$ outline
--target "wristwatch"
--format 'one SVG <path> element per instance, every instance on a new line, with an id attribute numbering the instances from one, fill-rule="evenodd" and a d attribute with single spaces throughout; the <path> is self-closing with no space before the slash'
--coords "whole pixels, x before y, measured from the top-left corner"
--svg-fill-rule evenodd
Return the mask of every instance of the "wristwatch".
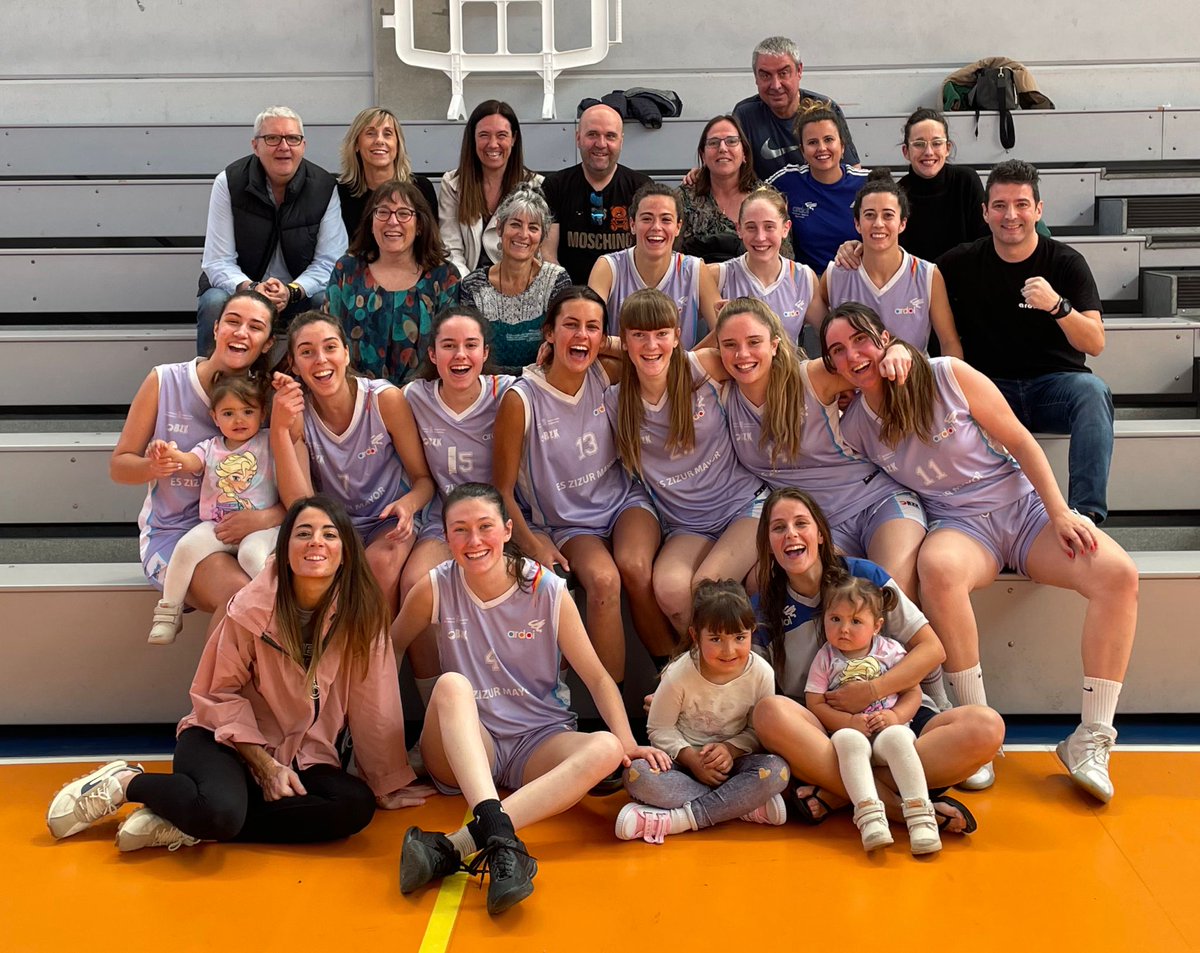
<path id="1" fill-rule="evenodd" d="M 1071 304 L 1068 299 L 1060 296 L 1058 303 L 1049 313 L 1051 317 L 1057 320 L 1067 316 L 1073 309 Z"/>

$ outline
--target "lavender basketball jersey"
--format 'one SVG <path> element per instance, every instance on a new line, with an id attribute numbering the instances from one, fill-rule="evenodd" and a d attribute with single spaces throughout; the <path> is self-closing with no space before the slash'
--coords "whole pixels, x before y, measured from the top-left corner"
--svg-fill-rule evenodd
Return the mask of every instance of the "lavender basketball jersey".
<path id="1" fill-rule="evenodd" d="M 727 405 L 735 449 L 741 463 L 769 484 L 772 489 L 784 486 L 801 488 L 810 493 L 821 508 L 831 526 L 872 507 L 899 489 L 896 483 L 884 476 L 874 464 L 847 446 L 842 437 L 841 424 L 836 403 L 822 404 L 813 390 L 808 373 L 809 361 L 801 365 L 805 407 L 800 452 L 795 460 L 771 459 L 771 445 L 760 446 L 761 411 L 750 403 L 735 386 L 730 389 Z"/>
<path id="2" fill-rule="evenodd" d="M 748 267 L 745 255 L 719 264 L 719 298 L 729 300 L 739 297 L 749 297 L 763 300 L 779 318 L 789 339 L 794 342 L 798 340 L 808 308 L 816 294 L 817 280 L 815 273 L 808 265 L 781 257 L 782 266 L 778 278 L 770 286 L 764 286 Z"/>
<path id="3" fill-rule="evenodd" d="M 304 434 L 313 468 L 318 472 L 322 491 L 344 505 L 357 531 L 361 534 L 370 531 L 378 521 L 381 511 L 392 502 L 409 492 L 410 484 L 379 410 L 379 394 L 394 386 L 390 381 L 358 378 L 355 405 L 350 425 L 343 434 L 334 434 L 320 419 L 310 401 L 305 410 Z"/>
<path id="4" fill-rule="evenodd" d="M 705 265 L 700 258 L 673 253 L 670 264 L 663 278 L 655 287 L 669 297 L 678 307 L 682 348 L 690 351 L 708 332 L 707 327 L 701 328 L 703 322 L 699 314 L 700 270 Z M 622 303 L 633 292 L 647 287 L 636 269 L 634 258 L 635 249 L 631 247 L 623 251 L 604 255 L 613 273 L 613 280 L 607 303 L 609 320 L 608 335 L 619 334 L 619 316 Z"/>
<path id="5" fill-rule="evenodd" d="M 159 365 L 154 369 L 158 380 L 158 409 L 152 438 L 175 443 L 186 450 L 220 432 L 211 418 L 209 401 L 197 375 L 198 358 L 189 362 Z M 185 531 L 200 523 L 199 508 L 201 476 L 181 473 L 175 476 L 151 481 L 138 520 L 140 532 L 140 548 L 144 558 L 151 546 L 151 540 L 161 531 Z"/>
<path id="6" fill-rule="evenodd" d="M 527 559 L 521 567 L 531 591 L 524 591 L 516 585 L 500 597 L 485 603 L 468 588 L 461 568 L 452 559 L 429 571 L 435 597 L 431 621 L 438 628 L 437 643 L 442 672 L 460 672 L 472 684 L 482 726 L 496 739 L 526 735 L 541 728 L 575 723 L 560 675 L 560 653 L 557 640 L 557 621 L 566 584 L 554 573 Z"/>
<path id="7" fill-rule="evenodd" d="M 509 375 L 481 375 L 481 390 L 475 402 L 462 413 L 454 412 L 442 399 L 438 380 L 415 380 L 405 385 L 403 392 L 415 419 L 422 441 L 424 454 L 437 490 L 427 510 L 426 523 L 441 523 L 444 497 L 463 482 L 492 483 L 492 444 L 496 416 L 501 396 L 517 379 Z"/>
<path id="8" fill-rule="evenodd" d="M 885 328 L 894 335 L 926 352 L 930 334 L 930 304 L 934 265 L 904 251 L 900 268 L 882 288 L 877 288 L 869 277 L 864 265 L 854 270 L 844 270 L 831 265 L 827 270 L 831 308 L 848 301 L 855 301 L 869 305 L 876 310 Z"/>
<path id="9" fill-rule="evenodd" d="M 950 358 L 936 358 L 931 361 L 936 385 L 934 408 L 935 431 L 928 444 L 914 435 L 904 438 L 894 450 L 880 440 L 880 420 L 859 396 L 843 415 L 842 430 L 847 442 L 864 452 L 898 482 L 918 493 L 931 519 L 987 513 L 1013 503 L 1033 491 L 1033 487 L 1005 448 L 991 438 L 976 422 L 954 376 Z"/>
<path id="10" fill-rule="evenodd" d="M 549 529 L 595 526 L 612 518 L 630 491 L 631 480 L 617 460 L 617 452 L 604 400 L 608 379 L 598 363 L 591 365 L 577 394 L 563 394 L 547 382 L 542 371 L 531 366 L 512 388 L 521 397 L 526 409 L 526 446 L 518 475 L 517 490 L 523 504 L 529 508 L 535 525 Z"/>
<path id="11" fill-rule="evenodd" d="M 691 404 L 695 441 L 692 451 L 667 453 L 666 447 L 670 433 L 670 403 L 665 393 L 656 407 L 643 401 L 644 415 L 640 455 L 643 482 L 668 530 L 700 534 L 721 533 L 737 515 L 744 515 L 764 483 L 742 465 L 735 454 L 723 404 L 723 390 L 712 381 L 693 354 L 688 353 L 687 358 L 692 378 Z M 616 415 L 619 387 L 610 388 L 606 399 L 609 415 Z"/>

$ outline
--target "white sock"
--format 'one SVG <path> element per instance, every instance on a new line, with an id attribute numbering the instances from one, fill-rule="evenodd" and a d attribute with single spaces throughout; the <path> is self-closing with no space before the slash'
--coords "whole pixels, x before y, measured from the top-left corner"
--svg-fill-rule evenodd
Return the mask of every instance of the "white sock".
<path id="1" fill-rule="evenodd" d="M 976 664 L 970 668 L 956 672 L 945 672 L 944 677 L 950 684 L 954 691 L 958 705 L 987 705 L 986 697 L 980 665 Z"/>
<path id="2" fill-rule="evenodd" d="M 666 809 L 671 816 L 671 833 L 678 833 L 680 832 L 699 829 L 698 825 L 692 813 L 689 802 L 679 808 L 671 809 Z"/>
<path id="3" fill-rule="evenodd" d="M 942 668 L 940 666 L 922 681 L 920 686 L 922 691 L 931 699 L 940 711 L 946 711 L 953 707 L 946 692 Z"/>
<path id="4" fill-rule="evenodd" d="M 1113 720 L 1122 686 L 1121 682 L 1085 676 L 1083 683 L 1081 720 L 1084 724 L 1099 723 L 1109 728 L 1113 728 Z"/>
<path id="5" fill-rule="evenodd" d="M 928 788 L 922 765 L 915 749 L 915 735 L 907 725 L 892 725 L 887 727 L 876 736 L 873 746 L 876 755 L 887 764 L 897 785 L 901 797 L 907 800 L 916 799 L 928 799 Z"/>
<path id="6" fill-rule="evenodd" d="M 857 805 L 866 800 L 878 800 L 878 794 L 871 766 L 871 741 L 856 729 L 844 728 L 834 732 L 831 741 L 837 754 L 839 770 L 844 786 L 852 804 Z"/>
<path id="7" fill-rule="evenodd" d="M 428 709 L 433 688 L 439 676 L 434 676 L 427 678 L 415 678 L 414 680 L 421 700 L 426 710 Z"/>
<path id="8" fill-rule="evenodd" d="M 461 858 L 465 861 L 479 850 L 468 828 L 464 826 L 458 830 L 447 835 L 448 838 L 460 855 Z"/>

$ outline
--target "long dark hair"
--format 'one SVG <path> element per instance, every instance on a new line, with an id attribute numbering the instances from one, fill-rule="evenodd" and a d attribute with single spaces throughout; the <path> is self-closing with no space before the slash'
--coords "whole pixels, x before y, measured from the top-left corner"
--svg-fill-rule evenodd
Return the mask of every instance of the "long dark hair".
<path id="1" fill-rule="evenodd" d="M 483 192 L 483 174 L 475 143 L 476 128 L 483 119 L 492 115 L 500 115 L 508 121 L 512 132 L 513 144 L 503 176 L 501 188 L 501 198 L 512 191 L 518 183 L 531 177 L 531 171 L 525 167 L 520 123 L 512 107 L 507 102 L 491 99 L 481 103 L 472 111 L 464 130 L 458 167 L 459 202 L 458 223 L 469 226 L 489 214 Z"/>
<path id="2" fill-rule="evenodd" d="M 699 161 L 698 171 L 693 186 L 694 194 L 699 198 L 711 193 L 711 178 L 710 173 L 704 161 L 705 155 L 705 143 L 713 126 L 720 122 L 728 122 L 733 126 L 741 141 L 743 152 L 743 161 L 739 171 L 737 186 L 740 192 L 748 193 L 754 190 L 759 181 L 754 169 L 750 148 L 750 144 L 740 123 L 732 114 L 715 116 L 705 126 L 701 134 L 697 149 L 697 154 Z"/>
<path id="3" fill-rule="evenodd" d="M 248 287 L 230 295 L 223 306 L 221 312 L 222 317 L 231 304 L 239 300 L 247 300 L 252 301 L 264 308 L 267 313 L 269 330 L 268 341 L 273 341 L 275 334 L 275 326 L 279 319 L 279 314 L 274 302 L 259 292 Z M 270 356 L 271 348 L 266 347 L 245 372 L 251 376 L 265 379 L 269 377 L 272 367 Z M 207 356 L 211 356 L 215 347 L 215 325 L 214 327 L 214 337 Z M 220 316 L 216 324 L 220 324 Z"/>
<path id="4" fill-rule="evenodd" d="M 366 561 L 364 548 L 345 509 L 330 497 L 316 495 L 296 500 L 289 508 L 280 528 L 275 553 L 278 582 L 274 607 L 277 635 L 284 651 L 312 677 L 325 651 L 339 647 L 359 668 L 359 676 L 365 674 L 376 641 L 387 637 L 389 618 L 384 597 Z M 310 507 L 323 511 L 334 524 L 341 542 L 342 561 L 329 587 L 313 611 L 313 619 L 326 622 L 327 634 L 320 628 L 315 629 L 311 659 L 306 662 L 299 606 L 296 598 L 294 576 L 288 557 L 292 533 L 301 512 Z"/>
<path id="5" fill-rule="evenodd" d="M 480 499 L 492 504 L 497 510 L 502 523 L 508 523 L 509 515 L 502 496 L 493 485 L 476 482 L 468 482 L 457 485 L 447 496 L 442 511 L 444 533 L 448 532 L 448 516 L 452 507 L 463 500 Z M 516 542 L 510 538 L 504 547 L 506 571 L 522 590 L 528 592 L 531 588 L 531 582 L 521 571 L 522 563 L 527 557 Z"/>
<path id="6" fill-rule="evenodd" d="M 773 491 L 766 500 L 757 530 L 756 545 L 758 557 L 757 576 L 759 591 L 759 620 L 767 634 L 770 657 L 778 683 L 782 684 L 786 667 L 783 614 L 788 600 L 787 574 L 774 559 L 770 543 L 770 522 L 774 507 L 783 500 L 797 501 L 808 509 L 819 532 L 818 554 L 822 567 L 822 588 L 844 571 L 845 563 L 836 553 L 832 541 L 832 535 L 827 519 L 813 498 L 806 492 L 794 487 L 782 487 Z"/>

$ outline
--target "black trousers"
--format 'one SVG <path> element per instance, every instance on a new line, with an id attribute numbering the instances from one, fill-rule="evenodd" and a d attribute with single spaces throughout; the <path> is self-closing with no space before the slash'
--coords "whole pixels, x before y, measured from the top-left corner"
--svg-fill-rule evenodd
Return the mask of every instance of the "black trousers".
<path id="1" fill-rule="evenodd" d="M 171 774 L 141 774 L 129 782 L 127 800 L 144 805 L 192 837 L 207 840 L 271 843 L 307 843 L 334 840 L 351 836 L 367 826 L 375 810 L 374 794 L 365 782 L 334 766 L 319 765 L 297 772 L 307 794 L 268 802 L 246 765 L 232 748 L 216 742 L 212 732 L 193 726 L 178 737 Z"/>

